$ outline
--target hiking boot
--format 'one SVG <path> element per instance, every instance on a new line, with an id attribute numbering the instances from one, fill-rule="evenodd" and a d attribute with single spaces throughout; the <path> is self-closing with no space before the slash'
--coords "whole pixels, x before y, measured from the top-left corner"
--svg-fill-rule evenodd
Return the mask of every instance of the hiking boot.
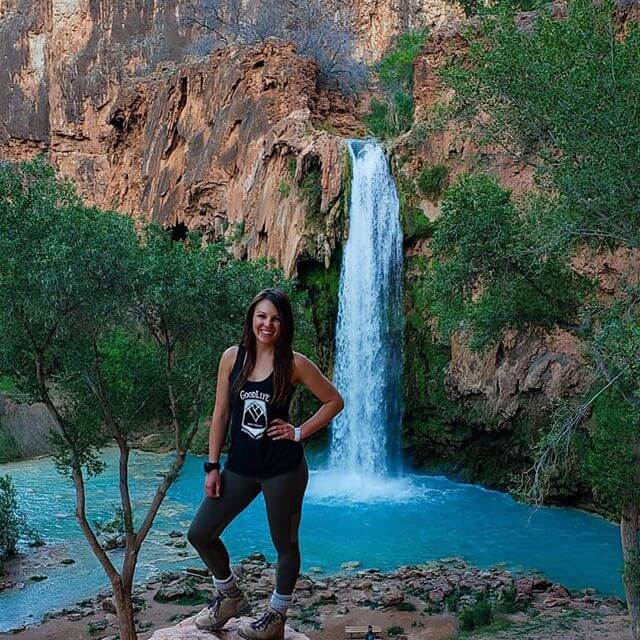
<path id="1" fill-rule="evenodd" d="M 238 635 L 248 640 L 284 640 L 284 633 L 286 616 L 269 606 L 266 612 L 258 619 L 250 623 L 243 623 L 239 625 L 236 631 Z"/>
<path id="2" fill-rule="evenodd" d="M 196 616 L 194 623 L 197 628 L 204 630 L 215 631 L 221 629 L 227 621 L 234 617 L 238 617 L 247 614 L 251 612 L 251 605 L 248 601 L 243 593 L 236 597 L 231 597 L 220 591 L 216 591 L 215 595 L 211 599 L 208 606 Z"/>

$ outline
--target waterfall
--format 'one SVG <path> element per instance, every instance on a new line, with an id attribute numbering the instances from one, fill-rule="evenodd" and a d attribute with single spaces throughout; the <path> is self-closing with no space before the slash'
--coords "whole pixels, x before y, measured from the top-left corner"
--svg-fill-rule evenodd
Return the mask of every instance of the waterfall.
<path id="1" fill-rule="evenodd" d="M 381 476 L 400 471 L 400 433 L 402 414 L 402 342 L 403 324 L 402 301 L 402 232 L 399 216 L 399 201 L 387 159 L 381 147 L 373 141 L 350 140 L 349 147 L 353 175 L 351 189 L 348 238 L 344 247 L 340 277 L 334 382 L 345 401 L 345 408 L 334 420 L 331 429 L 330 467 L 362 477 L 373 474 Z"/>

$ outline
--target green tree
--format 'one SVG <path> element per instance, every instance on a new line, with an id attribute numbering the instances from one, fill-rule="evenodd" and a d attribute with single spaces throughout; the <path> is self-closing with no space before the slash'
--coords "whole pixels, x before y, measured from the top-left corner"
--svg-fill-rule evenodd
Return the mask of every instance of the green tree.
<path id="1" fill-rule="evenodd" d="M 638 289 L 632 282 L 621 282 L 612 306 L 603 306 L 588 296 L 589 285 L 570 272 L 571 257 L 584 245 L 631 250 L 640 246 L 640 186 L 634 176 L 640 159 L 640 111 L 636 108 L 640 84 L 640 30 L 637 23 L 628 20 L 623 34 L 614 2 L 569 1 L 566 17 L 556 18 L 547 7 L 525 29 L 518 24 L 513 8 L 503 2 L 467 34 L 469 54 L 452 62 L 442 73 L 443 81 L 456 93 L 444 112 L 478 144 L 480 165 L 488 158 L 520 166 L 527 165 L 534 169 L 534 192 L 509 204 L 496 188 L 485 185 L 480 192 L 462 181 L 445 194 L 441 229 L 434 232 L 435 259 L 427 275 L 426 290 L 432 294 L 440 328 L 444 333 L 464 329 L 472 333 L 477 346 L 496 338 L 505 327 L 542 329 L 557 323 L 576 333 L 583 341 L 593 386 L 589 394 L 572 405 L 562 404 L 538 445 L 534 463 L 524 480 L 521 495 L 537 502 L 544 498 L 551 476 L 564 472 L 575 459 L 592 488 L 619 514 L 625 567 L 624 579 L 634 638 L 640 638 L 639 513 L 640 445 L 638 359 L 640 355 Z M 494 213 L 491 217 L 482 214 L 487 208 Z"/>
<path id="2" fill-rule="evenodd" d="M 283 283 L 282 273 L 259 263 L 236 263 L 220 245 L 203 246 L 198 236 L 190 233 L 185 242 L 173 242 L 158 225 L 147 225 L 138 238 L 131 218 L 84 206 L 70 183 L 57 180 L 53 169 L 41 159 L 18 166 L 7 164 L 0 167 L 0 325 L 4 338 L 0 350 L 0 370 L 48 407 L 60 430 L 53 435 L 57 468 L 72 480 L 76 494 L 76 516 L 84 535 L 112 584 L 122 640 L 136 638 L 131 595 L 138 555 L 166 495 L 178 475 L 211 394 L 216 367 L 223 349 L 240 334 L 246 306 L 259 289 Z M 121 568 L 117 570 L 87 517 L 86 476 L 101 473 L 100 449 L 112 441 L 119 449 L 119 492 L 126 545 Z M 129 488 L 128 467 L 132 439 L 151 418 L 170 425 L 174 443 L 173 459 L 147 508 L 134 511 Z"/>
<path id="3" fill-rule="evenodd" d="M 24 523 L 18 511 L 18 507 L 15 488 L 10 475 L 0 476 L 0 574 L 2 573 L 2 569 L 4 562 L 16 553 L 16 548 Z"/>

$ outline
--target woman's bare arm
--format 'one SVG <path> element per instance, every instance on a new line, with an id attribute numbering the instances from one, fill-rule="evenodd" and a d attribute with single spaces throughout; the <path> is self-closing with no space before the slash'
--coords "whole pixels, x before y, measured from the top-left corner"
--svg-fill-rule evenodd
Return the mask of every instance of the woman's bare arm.
<path id="1" fill-rule="evenodd" d="M 294 356 L 294 378 L 293 382 L 303 384 L 322 404 L 318 411 L 306 421 L 300 425 L 301 434 L 301 440 L 309 436 L 328 424 L 344 407 L 344 402 L 339 392 L 329 379 L 325 377 L 316 365 L 305 356 L 296 352 Z M 267 430 L 267 434 L 272 436 L 274 440 L 281 439 L 291 439 L 291 434 L 282 428 L 284 421 L 277 419 L 272 422 L 272 426 Z"/>
<path id="2" fill-rule="evenodd" d="M 227 349 L 221 357 L 218 369 L 215 403 L 209 434 L 209 462 L 219 462 L 221 450 L 225 440 L 228 426 L 230 412 L 229 397 L 229 375 L 234 363 L 237 350 L 235 346 Z M 206 474 L 204 486 L 205 495 L 210 498 L 219 498 L 221 491 L 221 477 L 219 469 L 215 469 Z"/>
<path id="3" fill-rule="evenodd" d="M 214 462 L 219 461 L 221 452 L 226 436 L 230 415 L 229 392 L 229 377 L 237 352 L 237 346 L 233 346 L 224 351 L 221 357 L 218 369 L 215 403 L 211 421 L 209 436 L 209 461 Z"/>

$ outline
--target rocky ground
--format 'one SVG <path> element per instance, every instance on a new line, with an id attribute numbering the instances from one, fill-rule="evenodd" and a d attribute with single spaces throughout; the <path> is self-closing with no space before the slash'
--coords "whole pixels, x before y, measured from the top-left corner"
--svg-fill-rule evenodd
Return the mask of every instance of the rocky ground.
<path id="1" fill-rule="evenodd" d="M 344 563 L 341 573 L 325 576 L 319 567 L 302 574 L 298 582 L 288 622 L 291 632 L 288 637 L 333 640 L 345 638 L 345 625 L 380 625 L 383 638 L 422 640 L 445 640 L 451 638 L 484 638 L 543 640 L 631 640 L 626 610 L 621 599 L 599 596 L 591 589 L 573 592 L 538 575 L 514 575 L 499 567 L 483 570 L 467 565 L 461 558 L 445 558 L 438 561 L 401 567 L 389 573 L 373 568 L 362 569 L 357 562 Z M 164 572 L 154 579 L 138 586 L 134 592 L 140 640 L 174 638 L 198 640 L 202 635 L 190 633 L 189 621 L 169 633 L 157 631 L 177 625 L 201 609 L 214 590 L 207 570 L 195 567 L 181 572 Z M 90 638 L 116 640 L 117 628 L 114 604 L 108 589 L 67 608 L 51 612 L 42 624 L 13 631 L 20 640 L 70 640 Z M 266 607 L 274 584 L 275 566 L 257 552 L 233 567 L 257 613 Z M 220 636 L 232 640 L 234 624 L 230 621 L 228 633 Z M 468 627 L 490 622 L 474 629 Z"/>

